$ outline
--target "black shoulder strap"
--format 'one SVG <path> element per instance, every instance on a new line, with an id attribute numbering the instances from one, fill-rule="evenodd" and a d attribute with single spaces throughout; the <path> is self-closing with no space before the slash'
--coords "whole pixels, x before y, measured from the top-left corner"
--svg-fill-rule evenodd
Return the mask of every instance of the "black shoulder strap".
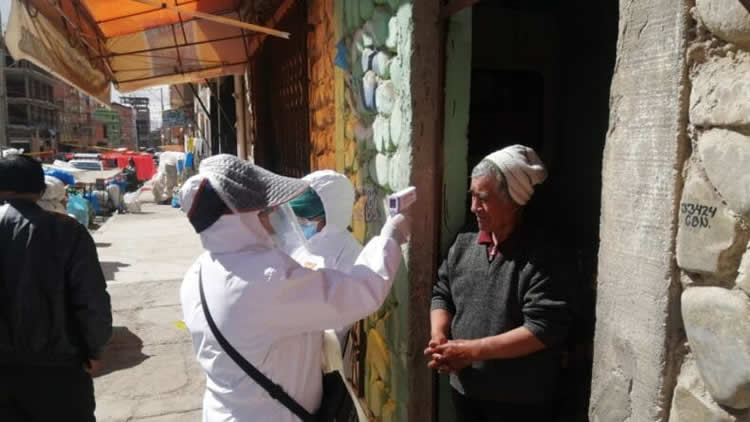
<path id="1" fill-rule="evenodd" d="M 285 392 L 281 386 L 275 383 L 257 369 L 234 349 L 223 336 L 214 322 L 206 302 L 202 281 L 202 271 L 199 269 L 199 279 L 200 297 L 206 320 L 213 334 L 217 341 L 224 350 L 232 359 L 247 375 L 268 392 L 271 397 L 278 401 L 303 421 L 308 422 L 315 421 L 315 417 Z"/>

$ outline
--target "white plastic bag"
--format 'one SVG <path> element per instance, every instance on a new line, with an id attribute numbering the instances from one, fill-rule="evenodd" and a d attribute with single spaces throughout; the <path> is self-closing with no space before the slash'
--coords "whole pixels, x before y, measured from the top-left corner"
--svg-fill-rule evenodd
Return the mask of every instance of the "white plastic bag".
<path id="1" fill-rule="evenodd" d="M 125 205 L 126 210 L 131 213 L 141 213 L 141 205 L 139 199 L 140 190 L 135 192 L 127 193 L 123 196 L 123 201 Z"/>

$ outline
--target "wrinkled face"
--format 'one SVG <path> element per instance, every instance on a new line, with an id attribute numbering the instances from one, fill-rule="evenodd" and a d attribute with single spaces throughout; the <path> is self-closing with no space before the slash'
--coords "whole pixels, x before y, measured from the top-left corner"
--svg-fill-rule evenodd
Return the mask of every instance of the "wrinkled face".
<path id="1" fill-rule="evenodd" d="M 517 214 L 520 208 L 500 186 L 495 177 L 491 175 L 472 177 L 470 186 L 471 204 L 471 210 L 476 216 L 479 228 L 479 230 L 494 233 L 501 233 L 507 226 L 515 224 Z"/>

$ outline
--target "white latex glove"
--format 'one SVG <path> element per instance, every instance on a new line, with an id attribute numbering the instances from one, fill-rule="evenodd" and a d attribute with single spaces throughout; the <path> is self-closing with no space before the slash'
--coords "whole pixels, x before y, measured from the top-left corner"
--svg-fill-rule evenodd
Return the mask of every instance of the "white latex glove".
<path id="1" fill-rule="evenodd" d="M 410 224 L 406 217 L 402 214 L 396 214 L 396 215 L 389 217 L 385 223 L 381 231 L 381 236 L 392 238 L 400 245 L 406 243 L 411 233 Z"/>

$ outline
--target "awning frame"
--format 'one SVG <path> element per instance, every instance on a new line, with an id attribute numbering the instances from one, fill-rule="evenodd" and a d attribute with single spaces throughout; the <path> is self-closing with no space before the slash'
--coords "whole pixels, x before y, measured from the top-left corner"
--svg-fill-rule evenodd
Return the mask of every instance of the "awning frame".
<path id="1" fill-rule="evenodd" d="M 89 4 L 81 0 L 14 0 L 26 17 L 26 26 L 42 39 L 53 37 L 66 44 L 65 49 L 77 50 L 76 60 L 68 61 L 68 56 L 57 54 L 54 62 L 45 61 L 44 54 L 35 56 L 32 51 L 21 50 L 21 57 L 31 60 L 66 80 L 70 77 L 78 80 L 78 87 L 91 94 L 99 92 L 98 101 L 105 101 L 103 83 L 110 83 L 124 93 L 152 85 L 193 82 L 224 75 L 241 73 L 267 35 L 289 38 L 289 33 L 245 22 L 242 17 L 244 8 L 242 1 L 200 0 L 125 0 L 137 5 L 128 8 L 108 10 L 106 4 L 101 1 Z M 76 63 L 88 62 L 85 76 L 75 74 Z M 276 6 L 276 13 L 287 8 L 294 0 L 280 0 Z M 45 16 L 47 26 L 41 27 L 34 23 L 37 15 Z M 122 30 L 111 24 L 105 28 L 99 24 L 114 22 L 123 19 Z M 86 85 L 96 73 L 97 87 Z M 274 26 L 278 21 L 273 17 L 268 20 L 269 26 Z M 137 16 L 152 14 L 141 23 Z M 221 29 L 223 24 L 235 29 L 227 31 Z M 47 51 L 64 51 L 47 47 Z M 138 60 L 143 60 L 144 66 L 138 66 Z M 164 9 L 164 14 L 154 13 Z"/>

